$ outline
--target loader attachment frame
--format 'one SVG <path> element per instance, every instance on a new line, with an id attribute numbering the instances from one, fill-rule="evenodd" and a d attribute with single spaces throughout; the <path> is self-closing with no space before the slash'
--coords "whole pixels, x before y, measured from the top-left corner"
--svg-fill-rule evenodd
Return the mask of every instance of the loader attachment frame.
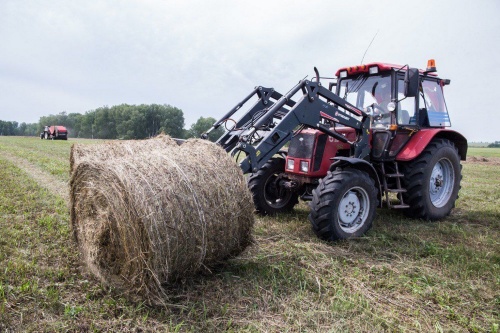
<path id="1" fill-rule="evenodd" d="M 202 139 L 207 139 L 209 133 L 225 124 L 227 132 L 218 139 L 216 143 L 223 147 L 229 153 L 236 145 L 240 138 L 242 133 L 247 129 L 253 126 L 253 124 L 265 114 L 274 103 L 282 98 L 282 94 L 276 91 L 272 88 L 268 88 L 261 86 L 256 86 L 254 90 L 219 120 L 213 124 L 211 128 L 206 132 L 202 134 Z M 258 98 L 257 102 L 237 121 L 231 118 L 238 111 L 250 100 L 255 96 L 259 97 Z M 295 102 L 291 100 L 286 103 L 285 106 L 276 111 L 275 117 L 280 119 L 288 112 L 290 108 L 294 106 Z M 231 128 L 227 128 L 226 122 L 231 121 Z"/>
<path id="2" fill-rule="evenodd" d="M 243 173 L 253 173 L 257 171 L 281 149 L 286 143 L 290 141 L 296 129 L 306 127 L 317 129 L 330 136 L 342 142 L 350 144 L 353 157 L 368 160 L 370 151 L 369 142 L 369 131 L 370 119 L 367 113 L 357 108 L 329 90 L 323 87 L 320 82 L 314 82 L 307 80 L 302 80 L 286 94 L 282 95 L 271 88 L 258 87 L 217 122 L 201 137 L 207 137 L 210 132 L 225 123 L 249 100 L 256 94 L 260 98 L 241 118 L 238 122 L 233 121 L 236 125 L 227 132 L 216 142 L 233 155 L 241 151 L 247 156 L 239 163 Z M 356 140 L 351 142 L 342 135 L 329 128 L 328 123 L 340 124 L 356 129 Z M 299 91 L 303 92 L 297 102 L 292 99 Z"/>

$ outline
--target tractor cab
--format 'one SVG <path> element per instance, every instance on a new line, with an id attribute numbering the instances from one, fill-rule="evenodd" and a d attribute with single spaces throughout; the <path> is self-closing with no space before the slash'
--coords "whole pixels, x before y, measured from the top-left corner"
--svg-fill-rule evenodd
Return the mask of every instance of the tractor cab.
<path id="1" fill-rule="evenodd" d="M 402 66 L 383 63 L 371 63 L 360 66 L 340 68 L 337 72 L 338 81 L 336 93 L 342 98 L 371 115 L 372 148 L 371 159 L 380 160 L 394 159 L 410 138 L 412 133 L 423 128 L 442 128 L 451 126 L 449 117 L 443 93 L 443 86 L 451 82 L 447 80 L 443 80 L 437 77 L 434 60 L 430 60 L 427 69 L 423 71 Z"/>

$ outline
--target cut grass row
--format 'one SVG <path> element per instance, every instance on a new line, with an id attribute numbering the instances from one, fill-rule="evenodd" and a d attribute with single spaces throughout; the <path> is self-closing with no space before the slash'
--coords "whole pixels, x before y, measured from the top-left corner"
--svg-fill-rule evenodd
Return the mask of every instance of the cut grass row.
<path id="1" fill-rule="evenodd" d="M 258 218 L 254 233 L 256 242 L 243 255 L 230 261 L 209 275 L 187 278 L 171 288 L 170 308 L 154 308 L 127 301 L 116 292 L 102 285 L 82 268 L 71 235 L 66 203 L 37 185 L 29 176 L 0 155 L 0 300 L 0 331 L 10 329 L 26 331 L 135 331 L 277 331 L 498 331 L 500 300 L 500 187 L 495 176 L 500 170 L 498 165 L 464 164 L 461 197 L 453 214 L 444 221 L 430 222 L 406 219 L 399 212 L 379 210 L 373 229 L 363 238 L 331 244 L 320 241 L 313 234 L 307 221 L 308 207 L 302 202 L 293 214 Z M 0 139 L 0 153 L 6 150 L 17 156 L 34 159 L 46 154 L 57 156 L 62 170 L 56 177 L 68 172 L 69 146 L 65 153 L 50 151 L 59 149 L 59 142 L 35 141 L 28 143 L 17 137 L 7 144 Z"/>
<path id="2" fill-rule="evenodd" d="M 69 156 L 72 144 L 76 143 L 95 144 L 99 140 L 88 140 L 84 139 L 74 140 L 41 140 L 37 138 L 3 137 L 0 136 L 0 151 L 15 155 L 24 159 L 43 170 L 63 181 L 68 181 L 69 177 Z"/>

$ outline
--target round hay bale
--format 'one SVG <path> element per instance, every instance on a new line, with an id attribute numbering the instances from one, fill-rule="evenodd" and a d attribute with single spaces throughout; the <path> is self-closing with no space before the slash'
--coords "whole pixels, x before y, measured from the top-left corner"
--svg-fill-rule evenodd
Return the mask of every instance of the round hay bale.
<path id="1" fill-rule="evenodd" d="M 141 141 L 112 142 L 101 145 L 72 146 L 70 191 L 71 201 L 71 218 L 73 233 L 85 261 L 90 270 L 104 282 L 118 288 L 130 296 L 139 296 L 152 304 L 166 300 L 165 286 L 169 283 L 194 274 L 202 269 L 217 265 L 224 260 L 243 251 L 251 240 L 251 231 L 254 221 L 252 200 L 244 177 L 240 169 L 227 153 L 215 144 L 202 140 L 189 140 L 180 146 L 168 137 Z"/>

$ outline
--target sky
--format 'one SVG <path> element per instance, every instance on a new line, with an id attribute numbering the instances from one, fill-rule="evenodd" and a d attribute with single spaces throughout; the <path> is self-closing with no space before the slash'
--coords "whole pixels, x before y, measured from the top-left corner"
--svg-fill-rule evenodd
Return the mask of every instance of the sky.
<path id="1" fill-rule="evenodd" d="M 0 120 L 34 123 L 42 116 L 63 112 L 82 113 L 107 105 L 130 104 L 169 104 L 183 110 L 187 129 L 200 117 L 220 118 L 257 85 L 272 87 L 284 93 L 307 75 L 314 76 L 313 67 L 317 66 L 322 76 L 333 76 L 339 67 L 359 65 L 366 51 L 363 63 L 378 61 L 425 68 L 428 59 L 435 59 L 439 76 L 451 80 L 451 85 L 445 87 L 445 95 L 453 129 L 462 133 L 471 142 L 500 141 L 500 111 L 495 110 L 499 100 L 494 79 L 500 77 L 500 66 L 496 63 L 500 58 L 500 1 L 496 0 L 429 0 L 325 1 L 265 0 L 242 1 L 218 0 L 98 0 L 50 0 L 44 1 L 0 0 Z"/>

